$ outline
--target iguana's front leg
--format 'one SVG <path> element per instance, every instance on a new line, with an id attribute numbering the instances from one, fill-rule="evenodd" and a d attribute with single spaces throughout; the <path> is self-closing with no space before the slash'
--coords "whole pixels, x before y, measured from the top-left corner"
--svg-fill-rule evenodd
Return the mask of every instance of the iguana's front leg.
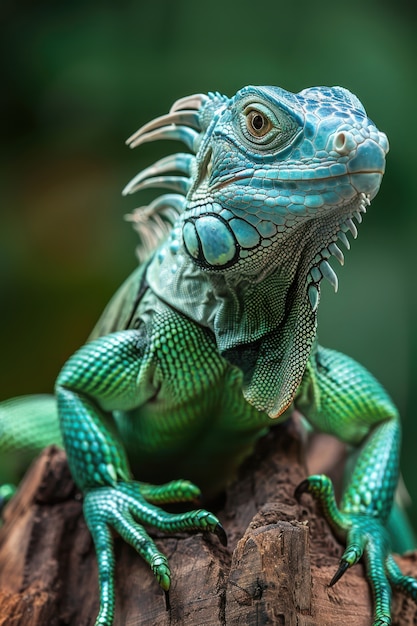
<path id="1" fill-rule="evenodd" d="M 67 362 L 57 381 L 58 406 L 65 447 L 73 477 L 85 495 L 84 514 L 95 543 L 97 553 L 100 589 L 100 611 L 96 625 L 112 624 L 114 611 L 113 571 L 114 561 L 111 527 L 138 551 L 151 568 L 159 584 L 167 593 L 170 586 L 170 572 L 167 560 L 143 528 L 143 522 L 165 531 L 196 530 L 215 532 L 224 543 L 225 537 L 223 529 L 215 516 L 202 509 L 183 514 L 168 514 L 152 503 L 193 500 L 200 494 L 198 488 L 186 481 L 177 481 L 156 487 L 133 481 L 125 451 L 118 437 L 112 417 L 112 410 L 127 411 L 142 405 L 156 395 L 157 391 L 151 384 L 153 364 L 148 345 L 138 331 L 130 330 L 105 336 L 86 345 Z"/>
<path id="2" fill-rule="evenodd" d="M 318 475 L 309 477 L 297 488 L 297 495 L 308 490 L 321 504 L 325 514 L 336 535 L 347 544 L 338 569 L 330 584 L 337 582 L 344 572 L 363 556 L 374 599 L 374 626 L 391 625 L 391 586 L 400 588 L 417 601 L 417 580 L 402 575 L 391 556 L 389 538 L 386 526 L 391 510 L 399 474 L 400 427 L 397 411 L 383 388 L 365 369 L 348 357 L 334 351 L 318 347 L 308 365 L 297 403 L 299 408 L 315 427 L 322 431 L 333 434 L 359 450 L 352 474 L 346 487 L 339 508 L 336 503 L 332 483 L 328 477 Z"/>

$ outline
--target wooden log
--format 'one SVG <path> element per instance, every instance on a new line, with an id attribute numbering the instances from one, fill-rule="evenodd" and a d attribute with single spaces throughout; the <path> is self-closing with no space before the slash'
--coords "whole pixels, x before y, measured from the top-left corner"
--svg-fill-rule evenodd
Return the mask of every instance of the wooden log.
<path id="1" fill-rule="evenodd" d="M 275 624 L 281 626 L 368 626 L 372 623 L 370 594 L 361 565 L 354 566 L 333 588 L 327 587 L 343 551 L 307 494 L 299 505 L 293 498 L 294 487 L 307 475 L 304 460 L 304 442 L 295 421 L 275 428 L 259 444 L 252 458 L 242 467 L 239 477 L 218 503 L 212 503 L 228 534 L 229 545 L 226 549 L 211 535 L 180 535 L 170 536 L 154 533 L 158 547 L 168 556 L 172 571 L 171 610 L 166 612 L 163 595 L 146 565 L 128 545 L 116 537 L 116 610 L 115 625 L 203 626 L 222 626 Z M 23 626 L 93 625 L 98 610 L 97 569 L 92 541 L 82 515 L 82 499 L 71 478 L 63 451 L 53 447 L 44 451 L 28 472 L 16 496 L 5 509 L 5 521 L 0 533 L 0 625 Z M 417 623 L 417 606 L 401 594 L 393 594 L 393 624 L 399 626 L 408 626 Z M 417 576 L 417 554 L 413 553 L 397 559 L 404 572 Z M 319 457 L 332 458 L 321 450 Z"/>

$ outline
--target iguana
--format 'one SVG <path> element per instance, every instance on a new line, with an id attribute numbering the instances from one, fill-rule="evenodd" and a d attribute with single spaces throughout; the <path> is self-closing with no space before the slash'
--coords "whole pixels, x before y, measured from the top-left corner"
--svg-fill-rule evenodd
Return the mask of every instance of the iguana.
<path id="1" fill-rule="evenodd" d="M 380 187 L 388 148 L 387 137 L 370 121 L 360 101 L 344 87 L 313 87 L 294 94 L 277 87 L 246 87 L 230 98 L 218 93 L 185 97 L 175 103 L 169 113 L 143 126 L 126 142 L 132 147 L 159 139 L 181 140 L 191 152 L 165 157 L 136 176 L 124 190 L 125 195 L 150 187 L 169 190 L 130 216 L 142 237 L 141 263 L 113 297 L 88 342 L 67 361 L 57 379 L 56 397 L 32 396 L 7 401 L 1 405 L 2 450 L 28 447 L 35 451 L 54 441 L 64 444 L 73 478 L 84 494 L 84 514 L 97 551 L 101 608 L 95 625 L 112 625 L 114 609 L 112 530 L 132 545 L 148 564 L 166 594 L 171 583 L 169 564 L 142 525 L 169 531 L 212 531 L 225 543 L 225 532 L 216 516 L 203 509 L 177 514 L 164 512 L 159 505 L 177 501 L 192 502 L 202 491 L 208 499 L 222 490 L 262 435 L 297 409 L 314 429 L 332 434 L 356 449 L 356 461 L 338 506 L 330 479 L 322 475 L 309 476 L 297 489 L 297 496 L 308 490 L 320 503 L 335 534 L 347 544 L 332 584 L 363 556 L 374 599 L 374 626 L 390 625 L 390 586 L 398 587 L 417 600 L 417 581 L 401 573 L 391 555 L 387 526 L 399 473 L 400 424 L 397 411 L 384 389 L 366 370 L 350 358 L 316 343 L 316 324 L 322 278 L 337 288 L 337 276 L 329 261 L 331 256 L 344 263 L 339 241 L 349 249 L 348 231 L 356 238 L 357 225 Z M 0 492 L 6 501 L 13 491 L 6 484 Z"/>

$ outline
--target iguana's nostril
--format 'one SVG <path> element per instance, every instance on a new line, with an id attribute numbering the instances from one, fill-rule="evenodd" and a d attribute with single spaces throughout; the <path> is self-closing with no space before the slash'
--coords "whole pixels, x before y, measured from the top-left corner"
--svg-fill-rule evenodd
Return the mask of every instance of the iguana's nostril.
<path id="1" fill-rule="evenodd" d="M 334 150 L 338 152 L 341 156 L 346 155 L 355 147 L 356 143 L 354 139 L 351 134 L 345 131 L 341 131 L 336 134 L 334 138 L 333 145 Z"/>

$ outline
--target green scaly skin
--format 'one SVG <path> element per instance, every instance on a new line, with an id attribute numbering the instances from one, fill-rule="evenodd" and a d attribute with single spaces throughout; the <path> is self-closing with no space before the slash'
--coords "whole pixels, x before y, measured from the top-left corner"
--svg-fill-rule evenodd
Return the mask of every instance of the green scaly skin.
<path id="1" fill-rule="evenodd" d="M 114 604 L 112 528 L 140 553 L 167 594 L 171 583 L 169 563 L 143 528 L 144 524 L 166 531 L 211 531 L 225 543 L 224 531 L 216 517 L 204 509 L 169 515 L 159 507 L 164 503 L 196 500 L 201 490 L 208 498 L 222 490 L 268 427 L 287 418 L 296 407 L 316 430 L 333 434 L 357 450 L 356 462 L 339 506 L 335 501 L 331 480 L 324 476 L 310 476 L 298 487 L 297 496 L 308 490 L 321 503 L 330 525 L 347 546 L 332 584 L 363 556 L 374 597 L 374 626 L 390 624 L 391 585 L 417 599 L 417 582 L 402 575 L 391 557 L 387 526 L 398 478 L 400 427 L 397 411 L 381 386 L 366 370 L 346 356 L 324 348 L 316 343 L 316 319 L 323 277 L 337 289 L 337 275 L 329 263 L 330 256 L 344 263 L 338 240 L 348 247 L 347 231 L 356 236 L 356 225 L 380 187 L 389 142 L 367 117 L 360 100 L 343 88 L 317 87 L 293 94 L 276 87 L 246 87 L 230 99 L 217 93 L 187 97 L 176 102 L 168 114 L 144 126 L 127 141 L 131 147 L 159 139 L 180 139 L 191 152 L 169 156 L 137 175 L 123 191 L 126 195 L 144 188 L 165 187 L 170 191 L 129 216 L 143 241 L 138 253 L 143 263 L 123 285 L 108 306 L 88 342 L 64 365 L 56 384 L 57 407 L 52 399 L 18 399 L 0 406 L 3 449 L 36 448 L 60 439 L 58 420 L 73 477 L 84 493 L 84 513 L 97 549 L 101 607 L 95 626 L 113 624 Z M 7 485 L 0 494 L 5 501 L 13 491 Z"/>

